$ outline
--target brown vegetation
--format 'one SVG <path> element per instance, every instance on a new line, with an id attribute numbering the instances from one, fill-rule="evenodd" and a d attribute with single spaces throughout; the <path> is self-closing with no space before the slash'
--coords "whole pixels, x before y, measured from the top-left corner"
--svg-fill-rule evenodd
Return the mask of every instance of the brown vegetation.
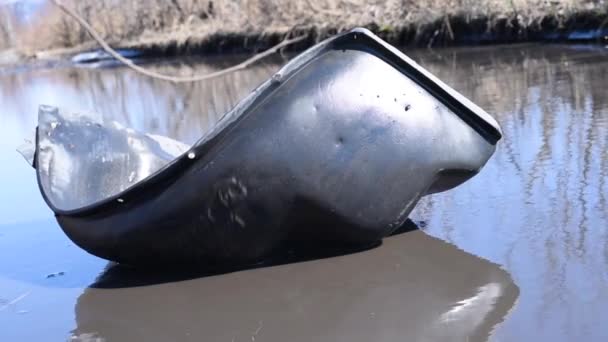
<path id="1" fill-rule="evenodd" d="M 12 23 L 12 19 L 9 12 L 7 8 L 0 7 L 0 50 L 6 49 L 10 47 L 14 44 L 13 40 L 14 36 L 13 37 L 14 32 Z"/>
<path id="2" fill-rule="evenodd" d="M 292 1 L 270 0 L 126 0 L 122 1 L 100 0 L 62 0 L 83 17 L 113 46 L 130 47 L 187 49 L 192 48 L 206 48 L 219 51 L 237 47 L 241 50 L 257 48 L 275 43 L 284 36 L 295 31 L 309 33 L 311 41 L 357 26 L 367 26 L 390 40 L 405 43 L 430 43 L 457 39 L 459 34 L 471 31 L 484 32 L 494 30 L 508 33 L 509 37 L 525 36 L 528 32 L 548 25 L 555 29 L 568 25 L 569 20 L 582 13 L 587 17 L 597 16 L 593 23 L 596 27 L 607 16 L 608 2 L 604 0 L 346 0 L 297 0 Z M 94 45 L 90 37 L 81 26 L 50 3 L 39 13 L 34 25 L 18 32 L 16 40 L 21 49 L 29 52 L 59 48 L 88 47 Z M 0 22 L 0 39 L 4 33 Z"/>

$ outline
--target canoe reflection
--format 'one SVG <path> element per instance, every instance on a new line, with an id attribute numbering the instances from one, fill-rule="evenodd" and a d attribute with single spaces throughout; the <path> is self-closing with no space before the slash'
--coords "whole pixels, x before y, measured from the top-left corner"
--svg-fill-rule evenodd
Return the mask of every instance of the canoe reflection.
<path id="1" fill-rule="evenodd" d="M 495 325 L 501 322 L 515 302 L 519 292 L 509 275 L 496 265 L 478 258 L 417 230 L 404 229 L 405 233 L 385 239 L 381 248 L 371 248 L 347 256 L 341 255 L 352 251 L 329 253 L 306 257 L 293 256 L 270 263 L 271 267 L 261 267 L 220 275 L 211 271 L 202 276 L 189 275 L 162 277 L 144 276 L 124 268 L 109 267 L 79 298 L 75 309 L 77 326 L 73 333 L 73 340 L 127 341 L 131 340 L 162 341 L 174 340 L 185 341 L 387 341 L 486 340 Z"/>

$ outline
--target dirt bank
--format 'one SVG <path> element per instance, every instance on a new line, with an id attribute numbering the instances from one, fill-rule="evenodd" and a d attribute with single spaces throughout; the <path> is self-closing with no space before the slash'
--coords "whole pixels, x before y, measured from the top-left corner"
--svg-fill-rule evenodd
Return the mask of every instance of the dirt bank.
<path id="1" fill-rule="evenodd" d="M 317 0 L 295 1 L 263 0 L 200 1 L 186 0 L 137 0 L 125 1 L 97 0 L 61 1 L 75 10 L 116 48 L 136 48 L 151 54 L 178 54 L 192 52 L 250 52 L 274 45 L 288 35 L 307 33 L 309 39 L 291 48 L 299 50 L 335 33 L 359 26 L 367 27 L 393 44 L 431 46 L 551 40 L 580 40 L 608 42 L 608 3 L 604 0 L 390 0 Z M 0 33 L 22 54 L 27 56 L 48 55 L 49 51 L 76 52 L 90 49 L 96 46 L 84 29 L 74 20 L 49 2 L 36 9 L 25 26 L 19 27 L 8 20 L 0 21 Z"/>

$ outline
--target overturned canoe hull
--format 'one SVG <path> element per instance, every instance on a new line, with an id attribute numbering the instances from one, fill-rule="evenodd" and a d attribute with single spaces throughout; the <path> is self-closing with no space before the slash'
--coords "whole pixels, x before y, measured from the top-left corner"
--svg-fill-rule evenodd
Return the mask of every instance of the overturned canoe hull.
<path id="1" fill-rule="evenodd" d="M 293 60 L 226 115 L 212 131 L 191 147 L 117 127 L 102 126 L 82 116 L 70 116 L 52 108 L 41 107 L 35 164 L 42 193 L 64 231 L 77 244 L 91 253 L 106 259 L 133 264 L 166 262 L 177 263 L 247 262 L 259 259 L 287 240 L 346 243 L 370 243 L 388 235 L 403 223 L 419 199 L 426 194 L 450 189 L 475 175 L 491 156 L 501 135 L 499 126 L 490 116 L 368 31 L 357 29 L 319 44 Z"/>

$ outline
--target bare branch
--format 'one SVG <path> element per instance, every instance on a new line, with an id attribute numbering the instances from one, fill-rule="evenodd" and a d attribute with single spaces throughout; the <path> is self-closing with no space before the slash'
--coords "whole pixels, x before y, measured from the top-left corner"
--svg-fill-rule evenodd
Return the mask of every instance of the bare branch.
<path id="1" fill-rule="evenodd" d="M 122 56 L 107 43 L 86 21 L 73 10 L 66 6 L 58 0 L 50 0 L 54 4 L 64 12 L 76 20 L 101 46 L 107 53 L 130 68 L 138 72 L 147 76 L 176 83 L 193 82 L 207 80 L 228 74 L 240 70 L 244 69 L 250 65 L 270 55 L 287 46 L 301 41 L 305 39 L 307 35 L 302 35 L 297 37 L 283 40 L 282 42 L 262 52 L 257 54 L 242 62 L 231 67 L 207 74 L 182 77 L 177 77 L 163 74 L 148 70 L 137 65 L 130 60 Z"/>

